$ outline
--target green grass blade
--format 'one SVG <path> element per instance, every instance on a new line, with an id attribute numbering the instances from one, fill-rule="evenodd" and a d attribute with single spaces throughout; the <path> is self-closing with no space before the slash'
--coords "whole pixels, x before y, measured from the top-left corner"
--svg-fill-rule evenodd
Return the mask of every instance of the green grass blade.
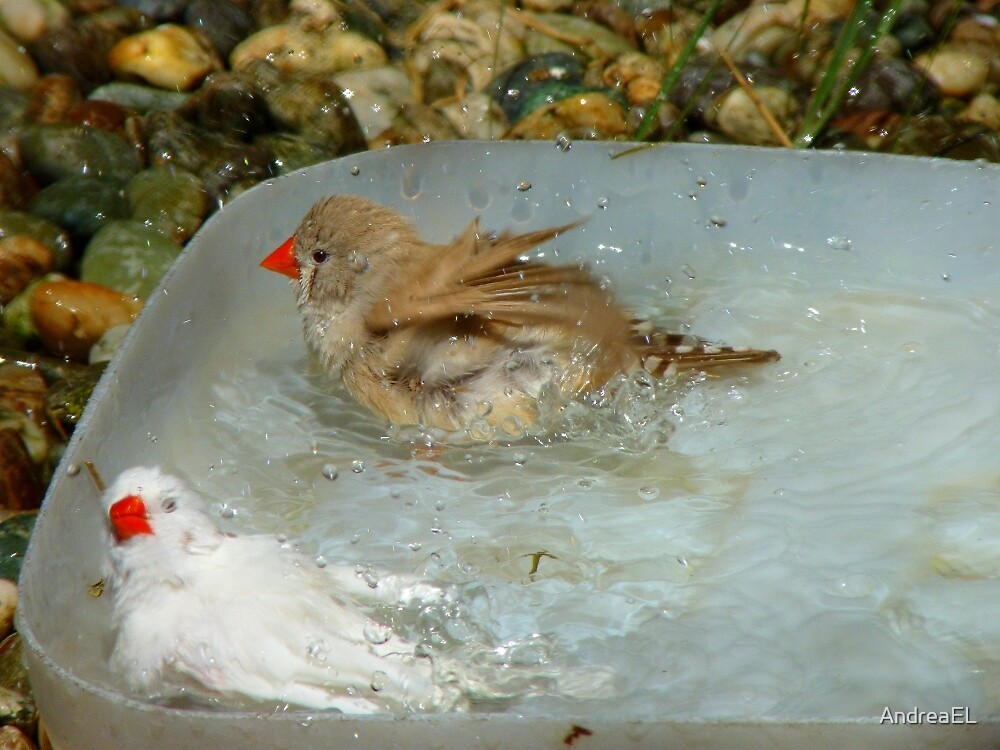
<path id="1" fill-rule="evenodd" d="M 658 93 L 645 114 L 636 135 L 637 140 L 645 140 L 653 129 L 660 106 L 665 101 L 676 84 L 683 70 L 699 41 L 721 5 L 722 0 L 713 0 L 701 19 L 697 27 L 691 34 L 677 59 L 665 75 Z"/>

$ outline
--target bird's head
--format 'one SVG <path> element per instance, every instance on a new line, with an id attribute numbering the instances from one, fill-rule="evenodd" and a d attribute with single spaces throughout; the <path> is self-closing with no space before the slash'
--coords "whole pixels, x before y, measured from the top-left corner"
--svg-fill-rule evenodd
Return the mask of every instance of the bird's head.
<path id="1" fill-rule="evenodd" d="M 263 268 L 292 277 L 308 345 L 330 368 L 338 369 L 349 352 L 363 351 L 370 337 L 365 318 L 375 303 L 383 300 L 387 289 L 399 282 L 399 260 L 421 241 L 410 222 L 393 210 L 356 196 L 334 195 L 317 202 L 304 217 L 291 237 L 260 263 Z"/>
<path id="2" fill-rule="evenodd" d="M 182 532 L 191 533 L 193 518 L 202 516 L 199 499 L 177 478 L 163 473 L 157 467 L 136 467 L 124 471 L 105 492 L 105 500 L 112 531 L 117 542 L 121 544 L 136 538 L 148 537 L 169 538 Z"/>
<path id="3" fill-rule="evenodd" d="M 300 309 L 319 304 L 328 316 L 335 315 L 356 300 L 360 301 L 371 295 L 371 290 L 394 265 L 392 258 L 405 252 L 406 246 L 420 241 L 413 228 L 407 220 L 391 209 L 356 196 L 334 195 L 317 202 L 304 217 L 291 237 L 260 263 L 262 267 L 290 277 L 295 281 Z"/>

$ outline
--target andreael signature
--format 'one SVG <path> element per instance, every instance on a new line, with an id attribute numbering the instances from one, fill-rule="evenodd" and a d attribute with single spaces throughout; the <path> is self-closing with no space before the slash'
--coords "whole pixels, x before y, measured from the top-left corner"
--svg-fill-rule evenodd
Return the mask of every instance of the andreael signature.
<path id="1" fill-rule="evenodd" d="M 979 723 L 971 717 L 969 707 L 952 707 L 946 710 L 936 711 L 928 711 L 919 709 L 915 707 L 906 711 L 895 711 L 886 705 L 879 718 L 879 724 L 883 725 L 888 724 L 975 724 Z"/>

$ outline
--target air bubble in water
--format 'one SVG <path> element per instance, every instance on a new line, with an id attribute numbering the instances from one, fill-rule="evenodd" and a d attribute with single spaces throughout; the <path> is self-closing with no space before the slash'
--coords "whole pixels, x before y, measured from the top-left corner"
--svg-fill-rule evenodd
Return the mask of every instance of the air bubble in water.
<path id="1" fill-rule="evenodd" d="M 391 640 L 392 632 L 389 628 L 374 622 L 369 622 L 364 629 L 364 636 L 367 641 L 374 645 L 381 645 Z"/>
<path id="2" fill-rule="evenodd" d="M 384 690 L 387 685 L 388 675 L 382 671 L 375 671 L 372 676 L 370 685 L 373 691 L 379 692 L 379 691 Z"/>
<path id="3" fill-rule="evenodd" d="M 597 202 L 598 208 L 602 209 L 606 209 L 609 203 L 608 197 L 601 197 Z"/>
<path id="4" fill-rule="evenodd" d="M 638 493 L 639 497 L 645 500 L 652 500 L 658 497 L 660 493 L 660 489 L 655 486 L 644 486 L 638 489 Z"/>
<path id="5" fill-rule="evenodd" d="M 852 246 L 852 242 L 850 238 L 839 235 L 835 235 L 828 238 L 826 241 L 828 245 L 835 250 L 842 251 L 849 251 Z"/>
<path id="6" fill-rule="evenodd" d="M 331 481 L 337 479 L 339 473 L 337 467 L 331 464 L 325 464 L 322 468 L 321 472 L 323 477 Z"/>
<path id="7" fill-rule="evenodd" d="M 308 644 L 307 649 L 307 653 L 309 657 L 317 661 L 326 661 L 331 649 L 324 639 L 319 639 Z"/>
<path id="8" fill-rule="evenodd" d="M 324 556 L 318 555 L 315 559 L 315 563 L 317 567 L 322 569 L 326 567 L 328 563 Z"/>
<path id="9" fill-rule="evenodd" d="M 361 460 L 353 460 L 351 466 L 351 472 L 359 474 L 363 472 L 365 468 L 365 463 Z"/>
<path id="10" fill-rule="evenodd" d="M 694 280 L 696 276 L 694 269 L 688 264 L 685 264 L 680 268 L 689 279 Z"/>

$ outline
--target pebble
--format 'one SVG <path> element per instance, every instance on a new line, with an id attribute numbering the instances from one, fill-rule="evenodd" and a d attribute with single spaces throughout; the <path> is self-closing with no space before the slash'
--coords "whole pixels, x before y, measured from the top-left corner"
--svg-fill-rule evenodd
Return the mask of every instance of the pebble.
<path id="1" fill-rule="evenodd" d="M 36 750 L 36 746 L 24 732 L 24 731 L 13 725 L 8 725 L 0 728 L 0 750 Z"/>
<path id="2" fill-rule="evenodd" d="M 178 108 L 185 102 L 189 95 L 182 92 L 164 90 L 140 84 L 124 82 L 110 82 L 95 89 L 89 95 L 90 99 L 116 104 L 124 108 L 130 109 L 140 113 L 144 113 L 154 110 L 172 110 Z"/>
<path id="3" fill-rule="evenodd" d="M 982 93 L 973 98 L 966 109 L 959 115 L 963 119 L 980 123 L 993 130 L 1000 131 L 1000 101 L 993 95 L 986 93 Z"/>
<path id="4" fill-rule="evenodd" d="M 57 225 L 43 218 L 22 211 L 8 210 L 0 212 L 0 239 L 18 235 L 25 235 L 32 238 L 52 251 L 54 269 L 61 270 L 67 268 L 72 261 L 71 241 L 67 232 Z"/>
<path id="5" fill-rule="evenodd" d="M 126 123 L 131 114 L 130 110 L 120 105 L 109 101 L 95 100 L 86 100 L 72 105 L 66 113 L 64 118 L 67 122 L 99 129 L 123 137 L 125 133 Z"/>
<path id="6" fill-rule="evenodd" d="M 153 29 L 124 38 L 113 47 L 109 54 L 109 62 L 115 74 L 122 77 L 136 76 L 155 86 L 168 90 L 187 91 L 195 87 L 212 71 L 221 69 L 221 64 L 216 55 L 203 38 L 185 27 L 174 24 L 165 24 Z"/>
<path id="7" fill-rule="evenodd" d="M 535 110 L 521 120 L 507 133 L 507 137 L 517 139 L 530 139 L 553 140 L 560 135 L 576 140 L 583 139 L 622 139 L 627 136 L 628 126 L 623 105 L 611 94 L 597 91 L 575 94 Z"/>
<path id="8" fill-rule="evenodd" d="M 189 96 L 177 110 L 179 115 L 213 133 L 235 141 L 250 141 L 256 136 L 273 130 L 273 124 L 263 92 L 252 82 L 243 77 L 229 73 L 217 73 L 210 76 L 198 90 Z"/>
<path id="9" fill-rule="evenodd" d="M 212 200 L 221 202 L 243 190 L 276 173 L 273 155 L 266 146 L 228 139 L 188 121 L 175 112 L 153 111 L 145 120 L 150 165 L 154 167 L 177 167 L 195 174 L 199 177 Z"/>
<path id="10" fill-rule="evenodd" d="M 34 85 L 39 78 L 39 70 L 32 58 L 22 46 L 13 38 L 4 32 L 0 30 L 0 86 L 8 86 L 18 89 L 27 89 Z"/>
<path id="11" fill-rule="evenodd" d="M 37 39 L 50 27 L 57 27 L 67 22 L 70 16 L 68 9 L 56 0 L 4 0 L 0 5 L 0 23 L 12 36 L 24 43 L 31 42 Z"/>
<path id="12" fill-rule="evenodd" d="M 56 123 L 64 120 L 70 108 L 82 99 L 82 95 L 75 80 L 66 74 L 51 74 L 43 77 L 32 89 L 25 115 L 28 121 L 36 123 Z"/>
<path id="13" fill-rule="evenodd" d="M 185 24 L 202 32 L 211 43 L 219 56 L 224 59 L 229 56 L 233 48 L 253 31 L 253 19 L 244 6 L 227 0 L 194 0 L 186 8 L 184 18 Z"/>
<path id="14" fill-rule="evenodd" d="M 35 287 L 29 301 L 31 319 L 45 348 L 51 353 L 82 362 L 87 361 L 90 349 L 111 326 L 131 323 L 138 315 L 143 303 L 135 297 L 95 284 L 67 279 L 59 281 L 46 281 Z"/>
<path id="15" fill-rule="evenodd" d="M 181 245 L 171 240 L 152 227 L 134 220 L 118 220 L 110 222 L 94 235 L 84 251 L 80 267 L 80 278 L 86 282 L 144 300 L 150 295 L 182 250 Z M 104 331 L 104 327 L 87 345 L 88 351 Z"/>
<path id="16" fill-rule="evenodd" d="M 351 105 L 351 96 L 327 75 L 303 73 L 281 77 L 270 63 L 257 63 L 246 70 L 252 75 L 263 92 L 273 119 L 280 128 L 301 134 L 326 144 L 338 155 L 365 150 L 369 146 Z"/>
<path id="17" fill-rule="evenodd" d="M 75 176 L 62 179 L 42 189 L 29 208 L 33 214 L 49 220 L 70 232 L 76 243 L 83 243 L 109 221 L 127 216 L 127 212 L 120 185 L 109 178 L 85 176 Z"/>
<path id="18" fill-rule="evenodd" d="M 5 639 L 13 631 L 14 623 L 14 617 L 17 605 L 18 597 L 17 582 L 8 579 L 0 578 L 0 639 Z"/>
<path id="19" fill-rule="evenodd" d="M 990 69 L 989 61 L 975 52 L 945 44 L 936 50 L 918 56 L 914 61 L 914 65 L 925 73 L 945 95 L 960 98 L 966 98 L 981 91 L 986 82 Z"/>
<path id="20" fill-rule="evenodd" d="M 182 244 L 188 240 L 200 226 L 209 210 L 209 197 L 201 180 L 193 174 L 182 169 L 157 167 L 141 171 L 131 179 L 125 190 L 130 216 L 134 220 L 143 224 L 176 243 Z"/>
<path id="21" fill-rule="evenodd" d="M 741 143 L 756 145 L 773 145 L 779 143 L 779 139 L 769 126 L 760 111 L 743 88 L 733 88 L 721 96 L 716 108 L 706 113 L 706 120 L 724 134 Z M 768 86 L 755 87 L 755 94 L 785 132 L 789 132 L 798 110 L 798 104 L 791 94 L 780 88 Z"/>
<path id="22" fill-rule="evenodd" d="M 2 427 L 0 431 L 0 507 L 10 510 L 20 510 L 39 507 L 45 492 L 45 487 L 40 478 L 38 468 L 17 430 L 10 427 Z"/>
<path id="23" fill-rule="evenodd" d="M 0 211 L 10 209 L 20 209 L 26 207 L 32 198 L 36 188 L 29 175 L 22 170 L 4 153 L 0 150 Z"/>
<path id="24" fill-rule="evenodd" d="M 270 62 L 284 75 L 299 73 L 334 73 L 346 70 L 382 66 L 388 61 L 384 49 L 374 41 L 356 32 L 342 30 L 338 27 L 332 26 L 321 32 L 293 24 L 283 24 L 263 29 L 252 35 L 235 47 L 230 56 L 230 65 L 234 71 L 243 70 L 260 61 Z"/>
<path id="25" fill-rule="evenodd" d="M 41 183 L 50 183 L 66 178 L 80 175 L 104 177 L 123 184 L 139 170 L 139 160 L 131 145 L 122 138 L 102 130 L 90 127 L 68 124 L 36 124 L 23 127 L 18 136 L 18 144 L 25 166 Z"/>
<path id="26" fill-rule="evenodd" d="M 10 302 L 33 281 L 51 271 L 54 265 L 54 255 L 52 250 L 31 237 L 24 235 L 14 235 L 0 238 L 0 305 Z"/>

